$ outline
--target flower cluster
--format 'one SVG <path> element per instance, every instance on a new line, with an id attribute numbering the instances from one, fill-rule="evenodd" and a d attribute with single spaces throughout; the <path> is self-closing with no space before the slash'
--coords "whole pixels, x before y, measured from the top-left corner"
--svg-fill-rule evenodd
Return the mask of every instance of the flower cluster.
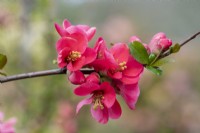
<path id="1" fill-rule="evenodd" d="M 88 47 L 88 42 L 92 39 L 96 31 L 96 28 L 85 25 L 72 25 L 68 20 L 64 20 L 63 23 L 63 27 L 62 27 L 55 23 L 55 28 L 61 37 L 56 44 L 56 48 L 58 56 L 57 59 L 58 65 L 61 69 L 66 67 L 70 73 L 69 80 L 74 84 L 79 86 L 74 89 L 74 93 L 79 96 L 89 96 L 89 97 L 81 101 L 77 106 L 76 112 L 78 113 L 82 106 L 87 105 L 91 105 L 91 111 L 92 117 L 96 119 L 100 123 L 104 124 L 108 122 L 109 118 L 116 119 L 120 117 L 122 112 L 121 108 L 116 96 L 117 94 L 121 96 L 124 100 L 130 109 L 135 109 L 135 105 L 139 96 L 140 92 L 138 85 L 141 75 L 144 69 L 144 65 L 138 61 L 131 55 L 128 44 L 124 43 L 118 43 L 114 44 L 111 48 L 108 48 L 104 39 L 100 37 L 96 42 L 93 48 Z M 134 36 L 130 37 L 129 44 L 136 41 L 141 43 L 146 49 L 146 50 L 150 56 L 151 53 L 158 54 L 162 51 L 168 50 L 172 43 L 171 40 L 166 37 L 164 33 L 157 33 L 152 39 L 149 45 L 143 44 L 138 37 Z M 82 74 L 81 68 L 91 68 L 95 71 L 88 75 Z"/>
<path id="2" fill-rule="evenodd" d="M 1 111 L 0 113 L 0 133 L 15 133 L 15 129 L 14 126 L 16 122 L 16 119 L 14 118 L 12 118 L 5 122 L 3 121 L 4 117 L 4 115 Z"/>

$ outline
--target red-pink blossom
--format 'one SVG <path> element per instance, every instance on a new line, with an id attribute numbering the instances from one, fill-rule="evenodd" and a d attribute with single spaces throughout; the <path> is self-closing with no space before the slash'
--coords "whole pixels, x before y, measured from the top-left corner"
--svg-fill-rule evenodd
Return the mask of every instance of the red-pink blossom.
<path id="1" fill-rule="evenodd" d="M 60 38 L 56 44 L 56 48 L 58 55 L 57 59 L 58 63 L 59 68 L 68 67 L 66 68 L 70 71 L 76 71 L 83 67 L 85 65 L 90 63 L 96 59 L 96 52 L 91 48 L 87 47 L 88 43 L 87 39 L 84 33 L 78 28 L 72 26 L 66 29 L 70 31 L 65 35 L 67 36 Z"/>
<path id="2" fill-rule="evenodd" d="M 96 58 L 90 65 L 92 67 L 97 71 L 102 71 L 107 70 L 112 62 L 110 62 L 109 58 L 108 60 L 109 55 L 112 56 L 109 51 L 106 45 L 106 43 L 104 39 L 100 37 L 97 41 L 94 47 L 95 52 L 97 53 L 97 57 Z"/>
<path id="3" fill-rule="evenodd" d="M 5 122 L 3 121 L 4 117 L 4 115 L 1 111 L 0 113 L 0 133 L 15 133 L 15 129 L 14 126 L 16 122 L 16 119 L 14 118 L 12 118 Z"/>
<path id="4" fill-rule="evenodd" d="M 159 33 L 158 33 L 155 35 L 153 37 L 148 46 L 149 46 L 149 47 L 151 51 L 151 53 L 159 54 L 161 51 L 166 51 L 172 44 L 172 43 L 171 39 L 168 39 L 165 34 L 166 33 L 161 32 Z"/>
<path id="5" fill-rule="evenodd" d="M 109 118 L 116 119 L 120 117 L 121 115 L 121 108 L 117 100 L 116 101 L 116 96 L 114 88 L 108 83 L 110 82 L 104 82 L 99 85 L 99 81 L 98 77 L 96 73 L 93 73 L 87 77 L 86 82 L 81 85 L 74 90 L 74 93 L 77 95 L 82 96 L 91 95 L 91 97 L 83 100 L 77 105 L 77 112 L 76 110 L 77 114 L 82 107 L 83 106 L 89 104 L 91 104 L 91 113 L 93 117 L 94 118 L 100 123 L 105 124 L 108 122 Z"/>
<path id="6" fill-rule="evenodd" d="M 74 27 L 74 25 L 71 25 L 71 24 L 66 18 L 63 22 L 63 27 L 62 27 L 56 23 L 55 22 L 55 27 L 57 31 L 60 35 L 61 37 L 65 37 L 68 33 L 70 28 L 73 27 Z M 94 27 L 90 27 L 86 25 L 75 25 L 75 28 L 76 27 L 80 29 L 86 34 L 88 42 L 89 41 L 90 41 L 94 35 L 96 31 L 96 28 Z"/>
<path id="7" fill-rule="evenodd" d="M 117 43 L 119 44 L 115 44 L 110 50 L 112 56 L 109 57 L 110 62 L 112 62 L 112 64 L 108 66 L 110 67 L 108 71 L 108 76 L 109 76 L 114 79 L 117 79 L 121 81 L 125 84 L 133 84 L 138 82 L 141 72 L 142 74 L 143 68 L 142 64 L 138 63 L 130 54 L 129 49 L 127 45 L 123 43 Z"/>

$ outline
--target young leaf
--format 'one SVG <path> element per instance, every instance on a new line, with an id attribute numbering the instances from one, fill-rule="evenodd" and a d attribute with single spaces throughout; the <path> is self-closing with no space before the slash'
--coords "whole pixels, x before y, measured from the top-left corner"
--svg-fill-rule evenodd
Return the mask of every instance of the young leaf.
<path id="1" fill-rule="evenodd" d="M 158 67 L 163 65 L 167 63 L 174 62 L 175 62 L 175 60 L 166 58 L 163 58 L 159 60 L 152 64 L 151 66 Z"/>
<path id="2" fill-rule="evenodd" d="M 142 64 L 148 64 L 149 60 L 149 56 L 147 52 L 147 51 L 143 45 L 144 44 L 139 43 L 141 42 L 135 41 L 131 43 L 130 44 L 129 46 L 131 55 L 139 62 Z"/>
<path id="3" fill-rule="evenodd" d="M 152 53 L 152 54 L 149 55 L 149 64 L 150 64 L 155 60 L 156 56 L 156 55 Z"/>
<path id="4" fill-rule="evenodd" d="M 147 69 L 152 72 L 158 76 L 162 75 L 162 70 L 159 68 L 154 67 L 150 66 L 146 66 Z"/>
<path id="5" fill-rule="evenodd" d="M 179 52 L 180 48 L 181 48 L 180 44 L 176 43 L 174 46 L 170 47 L 170 53 L 175 53 Z"/>
<path id="6" fill-rule="evenodd" d="M 5 55 L 1 54 L 0 55 L 0 69 L 4 69 L 2 68 L 6 65 L 7 61 L 7 57 Z"/>
<path id="7" fill-rule="evenodd" d="M 58 64 L 57 60 L 53 60 L 52 63 L 54 64 Z"/>

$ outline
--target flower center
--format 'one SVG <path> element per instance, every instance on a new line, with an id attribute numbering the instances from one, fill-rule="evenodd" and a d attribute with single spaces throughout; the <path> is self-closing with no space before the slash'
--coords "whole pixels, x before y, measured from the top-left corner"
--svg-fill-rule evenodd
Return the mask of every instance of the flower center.
<path id="1" fill-rule="evenodd" d="M 79 57 L 80 59 L 81 55 L 80 52 L 76 51 L 71 51 L 68 57 L 67 56 L 67 61 L 76 61 Z"/>
<path id="2" fill-rule="evenodd" d="M 127 68 L 126 63 L 124 60 L 123 62 L 119 63 L 119 71 L 122 71 L 126 69 Z"/>
<path id="3" fill-rule="evenodd" d="M 95 105 L 93 105 L 93 109 L 96 110 L 99 106 L 101 110 L 105 108 L 104 107 L 102 101 L 104 99 L 103 94 L 103 92 L 99 91 L 97 92 L 95 92 L 93 96 L 93 101 L 91 102 Z"/>

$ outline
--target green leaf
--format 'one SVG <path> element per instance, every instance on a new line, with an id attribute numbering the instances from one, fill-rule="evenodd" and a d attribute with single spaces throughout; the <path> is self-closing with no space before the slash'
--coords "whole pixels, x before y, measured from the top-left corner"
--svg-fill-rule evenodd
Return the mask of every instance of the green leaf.
<path id="1" fill-rule="evenodd" d="M 179 52 L 179 51 L 181 47 L 181 45 L 177 43 L 173 46 L 171 47 L 170 48 L 170 53 L 175 53 Z"/>
<path id="2" fill-rule="evenodd" d="M 2 68 L 6 65 L 7 61 L 7 57 L 5 55 L 1 54 L 0 55 L 0 69 L 4 69 Z"/>
<path id="3" fill-rule="evenodd" d="M 158 76 L 162 75 L 162 70 L 159 68 L 154 67 L 150 66 L 146 66 L 147 69 L 152 72 Z"/>
<path id="4" fill-rule="evenodd" d="M 175 62 L 175 61 L 176 60 L 167 58 L 163 58 L 157 61 L 150 66 L 153 66 L 158 67 L 168 63 Z"/>
<path id="5" fill-rule="evenodd" d="M 131 43 L 130 44 L 129 46 L 131 55 L 139 62 L 142 64 L 148 64 L 149 62 L 149 56 L 147 52 L 147 51 L 143 45 L 144 44 L 142 44 L 139 42 L 135 41 Z"/>
<path id="6" fill-rule="evenodd" d="M 7 76 L 5 73 L 0 71 L 0 75 Z"/>
<path id="7" fill-rule="evenodd" d="M 152 53 L 152 54 L 149 55 L 149 64 L 153 63 L 153 62 L 157 56 L 156 55 Z"/>

